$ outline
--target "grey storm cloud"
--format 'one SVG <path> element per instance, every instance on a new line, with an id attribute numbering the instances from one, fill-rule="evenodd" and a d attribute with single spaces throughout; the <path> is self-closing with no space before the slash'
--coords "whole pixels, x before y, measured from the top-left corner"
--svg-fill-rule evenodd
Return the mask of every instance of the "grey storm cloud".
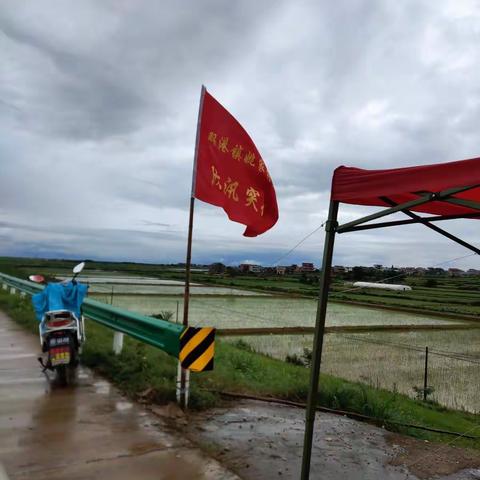
<path id="1" fill-rule="evenodd" d="M 330 2 L 324 1 L 150 1 L 19 2 L 6 0 L 0 12 L 0 255 L 62 256 L 149 261 L 183 261 L 184 254 L 199 94 L 202 83 L 243 124 L 261 151 L 276 186 L 281 218 L 275 228 L 255 240 L 242 238 L 243 226 L 229 222 L 222 210 L 197 202 L 194 233 L 194 262 L 222 261 L 233 263 L 246 258 L 270 264 L 326 219 L 332 171 L 341 164 L 369 168 L 392 168 L 479 156 L 480 82 L 479 4 L 468 0 L 384 2 L 363 0 Z M 409 229 L 340 236 L 335 261 L 351 265 L 379 263 L 432 265 L 464 254 L 462 249 L 418 226 Z M 282 262 L 309 260 L 319 263 L 324 235 L 319 231 Z M 451 223 L 452 231 L 475 243 L 477 229 L 475 220 Z M 361 207 L 341 207 L 342 218 L 349 220 L 365 212 Z M 466 258 L 463 266 L 478 265 L 478 258 Z"/>

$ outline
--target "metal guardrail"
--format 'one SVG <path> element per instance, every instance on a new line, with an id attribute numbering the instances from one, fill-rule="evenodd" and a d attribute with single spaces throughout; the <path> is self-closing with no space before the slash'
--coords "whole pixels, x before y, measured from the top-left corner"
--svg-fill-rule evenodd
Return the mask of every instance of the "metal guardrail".
<path id="1" fill-rule="evenodd" d="M 82 307 L 84 316 L 115 331 L 124 333 L 138 340 L 156 347 L 177 358 L 179 357 L 180 345 L 180 336 L 184 329 L 183 325 L 175 324 L 162 320 L 157 319 L 109 305 L 98 301 L 87 298 L 84 302 Z M 42 291 L 44 286 L 4 274 L 0 272 L 0 282 L 12 288 L 31 295 Z"/>
<path id="2" fill-rule="evenodd" d="M 86 317 L 116 331 L 124 333 L 146 343 L 161 349 L 167 353 L 178 358 L 180 349 L 180 336 L 185 327 L 179 324 L 174 324 L 163 320 L 157 319 L 109 305 L 98 301 L 87 298 L 83 304 L 83 312 Z"/>
<path id="3" fill-rule="evenodd" d="M 23 280 L 15 277 L 0 273 L 0 281 L 5 284 L 13 288 L 17 289 L 21 292 L 27 293 L 31 295 L 39 292 L 43 290 L 45 286 L 28 281 Z"/>

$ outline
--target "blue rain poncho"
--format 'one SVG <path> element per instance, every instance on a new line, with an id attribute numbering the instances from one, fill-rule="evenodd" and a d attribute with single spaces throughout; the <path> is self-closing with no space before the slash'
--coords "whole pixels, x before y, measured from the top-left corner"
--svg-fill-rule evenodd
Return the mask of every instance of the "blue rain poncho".
<path id="1" fill-rule="evenodd" d="M 32 296 L 32 301 L 38 322 L 41 322 L 46 312 L 58 310 L 67 310 L 73 312 L 79 320 L 81 313 L 81 307 L 88 288 L 87 286 L 79 283 L 70 282 L 66 283 L 49 283 L 43 291 Z"/>

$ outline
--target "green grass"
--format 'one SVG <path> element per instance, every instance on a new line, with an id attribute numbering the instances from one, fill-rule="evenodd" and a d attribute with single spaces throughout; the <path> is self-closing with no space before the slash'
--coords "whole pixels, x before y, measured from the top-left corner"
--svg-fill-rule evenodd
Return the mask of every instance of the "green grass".
<path id="1" fill-rule="evenodd" d="M 332 293 L 331 298 L 332 301 L 353 301 L 366 304 L 377 305 L 407 309 L 414 309 L 420 312 L 436 312 L 444 314 L 476 316 L 480 318 L 480 303 L 478 299 L 463 298 L 445 294 L 443 297 L 436 297 L 426 292 L 423 293 L 423 298 L 419 295 L 404 295 L 401 291 L 397 296 L 379 293 L 371 290 L 364 290 L 355 292 L 339 293 Z"/>
<path id="2" fill-rule="evenodd" d="M 305 367 L 294 365 L 253 352 L 245 343 L 230 344 L 217 341 L 214 372 L 192 374 L 191 407 L 197 409 L 209 408 L 219 404 L 220 399 L 214 391 L 225 391 L 305 402 L 308 394 L 309 372 Z M 387 422 L 392 421 L 417 424 L 450 431 L 467 432 L 478 426 L 474 434 L 480 435 L 480 424 L 478 416 L 461 412 L 448 410 L 433 404 L 418 402 L 400 394 L 378 389 L 322 374 L 319 398 L 320 404 L 327 407 L 345 410 L 375 417 L 383 421 L 388 428 L 433 441 L 451 441 L 453 437 L 393 426 Z M 116 357 L 111 351 L 113 332 L 100 325 L 87 321 L 87 340 L 82 357 L 82 362 L 107 377 L 124 392 L 132 397 L 148 388 L 154 389 L 153 401 L 163 403 L 174 400 L 174 392 L 177 360 L 156 349 L 126 337 L 122 354 Z M 28 330 L 36 332 L 38 327 L 28 298 L 22 299 L 0 290 L 0 308 Z M 460 439 L 455 443 L 480 449 L 480 441 Z"/>

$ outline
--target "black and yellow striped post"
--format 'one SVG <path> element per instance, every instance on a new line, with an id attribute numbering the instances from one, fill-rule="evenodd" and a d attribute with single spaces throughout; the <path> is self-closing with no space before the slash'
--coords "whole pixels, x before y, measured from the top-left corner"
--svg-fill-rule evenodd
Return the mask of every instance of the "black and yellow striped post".
<path id="1" fill-rule="evenodd" d="M 180 346 L 179 359 L 183 368 L 198 372 L 213 370 L 214 364 L 215 328 L 207 327 L 200 328 L 192 327 L 186 327 L 180 337 Z"/>

